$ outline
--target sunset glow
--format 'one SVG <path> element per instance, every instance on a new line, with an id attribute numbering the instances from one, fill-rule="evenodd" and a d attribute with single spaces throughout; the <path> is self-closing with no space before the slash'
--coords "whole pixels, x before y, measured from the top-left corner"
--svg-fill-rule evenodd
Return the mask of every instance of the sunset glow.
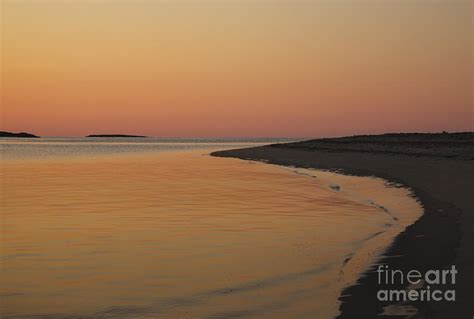
<path id="1" fill-rule="evenodd" d="M 269 136 L 310 137 L 405 131 L 473 131 L 473 6 L 471 1 L 416 1 L 160 1 L 62 1 L 2 0 L 1 129 L 11 131 L 26 131 L 45 136 L 78 136 L 96 133 L 122 133 L 158 136 L 230 137 Z"/>

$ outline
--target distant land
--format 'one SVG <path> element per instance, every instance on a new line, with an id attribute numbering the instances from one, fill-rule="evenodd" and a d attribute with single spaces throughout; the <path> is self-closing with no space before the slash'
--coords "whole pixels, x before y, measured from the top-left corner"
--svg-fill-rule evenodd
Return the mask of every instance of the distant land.
<path id="1" fill-rule="evenodd" d="M 40 137 L 29 133 L 23 132 L 17 133 L 2 131 L 0 131 L 0 137 L 9 137 L 26 138 L 38 138 Z"/>
<path id="2" fill-rule="evenodd" d="M 336 138 L 326 138 L 283 144 L 275 144 L 270 147 L 281 147 L 312 151 L 320 150 L 339 152 L 358 152 L 396 154 L 402 154 L 416 156 L 423 156 L 449 158 L 466 159 L 470 160 L 474 159 L 474 132 L 466 132 L 450 133 L 445 132 L 441 133 L 390 133 L 379 135 L 360 135 Z"/>
<path id="3" fill-rule="evenodd" d="M 148 136 L 135 135 L 131 135 L 117 134 L 98 134 L 94 135 L 89 135 L 85 137 L 104 137 L 111 138 L 115 137 L 140 138 L 144 138 Z"/>

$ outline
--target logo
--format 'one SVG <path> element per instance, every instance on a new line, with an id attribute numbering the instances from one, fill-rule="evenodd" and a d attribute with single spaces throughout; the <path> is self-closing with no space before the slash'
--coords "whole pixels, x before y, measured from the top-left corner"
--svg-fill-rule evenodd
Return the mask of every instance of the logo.
<path id="1" fill-rule="evenodd" d="M 404 290 L 392 289 L 380 289 L 377 293 L 377 300 L 382 301 L 455 301 L 456 293 L 454 286 L 456 282 L 456 276 L 457 272 L 456 268 L 453 264 L 450 269 L 432 270 L 427 270 L 425 273 L 418 270 L 411 270 L 407 272 L 395 269 L 390 269 L 388 265 L 379 265 L 377 270 L 378 276 L 378 285 L 383 286 L 408 285 L 408 288 Z M 436 289 L 432 289 L 432 286 L 436 286 Z"/>

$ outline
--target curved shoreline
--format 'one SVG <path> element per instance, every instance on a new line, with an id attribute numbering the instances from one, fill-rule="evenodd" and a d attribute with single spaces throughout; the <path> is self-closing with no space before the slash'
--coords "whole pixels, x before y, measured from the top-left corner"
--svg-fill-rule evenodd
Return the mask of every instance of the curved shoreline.
<path id="1" fill-rule="evenodd" d="M 372 234 L 363 240 L 355 251 L 346 257 L 340 267 L 340 277 L 341 285 L 338 291 L 339 295 L 348 288 L 356 284 L 361 275 L 368 269 L 378 264 L 386 251 L 393 242 L 395 238 L 409 226 L 416 222 L 423 214 L 423 208 L 418 198 L 413 194 L 412 190 L 401 185 L 391 183 L 384 179 L 372 176 L 356 176 L 328 171 L 284 166 L 278 165 L 295 173 L 314 178 L 318 184 L 349 200 L 377 208 L 381 214 L 385 214 L 390 220 L 377 232 Z M 338 297 L 335 314 L 340 315 L 339 308 L 342 301 Z"/>
<path id="2" fill-rule="evenodd" d="M 380 263 L 388 265 L 391 269 L 399 269 L 405 273 L 413 269 L 423 272 L 432 269 L 443 269 L 455 265 L 458 270 L 455 288 L 456 292 L 456 302 L 418 301 L 401 303 L 377 301 L 376 292 L 384 287 L 377 283 L 377 274 L 373 265 L 359 278 L 356 284 L 348 287 L 342 292 L 339 318 L 441 318 L 452 317 L 457 318 L 472 317 L 471 301 L 473 294 L 473 257 L 470 251 L 473 246 L 473 216 L 469 214 L 473 208 L 469 193 L 469 188 L 474 177 L 472 161 L 468 160 L 401 154 L 393 154 L 340 150 L 311 150 L 294 147 L 286 147 L 285 144 L 215 152 L 210 155 L 261 161 L 279 165 L 330 170 L 340 173 L 359 176 L 376 176 L 411 189 L 416 197 L 420 200 L 425 212 L 421 218 L 397 236 L 381 258 Z M 408 312 L 402 317 L 386 310 L 397 306 L 401 309 L 416 309 L 416 314 Z M 390 286 L 390 289 L 406 289 L 407 285 Z"/>

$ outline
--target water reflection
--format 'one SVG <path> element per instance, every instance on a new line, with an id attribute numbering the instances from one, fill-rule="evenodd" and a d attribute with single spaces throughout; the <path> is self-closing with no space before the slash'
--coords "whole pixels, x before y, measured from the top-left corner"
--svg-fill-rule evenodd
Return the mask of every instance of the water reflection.
<path id="1" fill-rule="evenodd" d="M 335 312 L 338 293 L 346 280 L 340 273 L 346 259 L 366 247 L 371 235 L 387 231 L 387 226 L 398 223 L 378 207 L 367 202 L 363 191 L 360 198 L 344 190 L 351 189 L 351 178 L 335 181 L 342 185 L 342 191 L 336 192 L 328 186 L 324 174 L 315 178 L 270 165 L 206 156 L 207 150 L 180 152 L 110 154 L 101 156 L 51 157 L 42 160 L 30 159 L 3 160 L 2 165 L 2 221 L 1 316 L 8 318 L 192 318 L 326 318 Z M 392 188 L 387 207 L 393 207 L 397 202 L 397 212 L 418 210 L 417 202 L 407 198 L 405 189 Z M 358 179 L 356 183 L 360 189 L 372 192 L 375 187 L 382 194 L 388 193 L 381 181 Z"/>

